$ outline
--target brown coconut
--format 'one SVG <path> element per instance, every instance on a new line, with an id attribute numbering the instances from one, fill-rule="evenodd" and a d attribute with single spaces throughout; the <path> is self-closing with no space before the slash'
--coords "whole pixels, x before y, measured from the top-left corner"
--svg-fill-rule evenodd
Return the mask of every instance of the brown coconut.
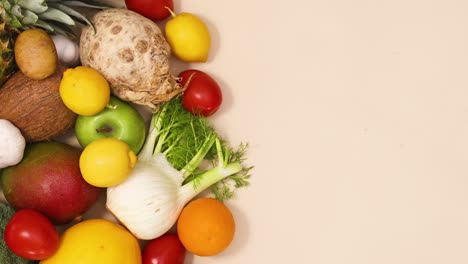
<path id="1" fill-rule="evenodd" d="M 27 77 L 19 71 L 9 78 L 5 84 L 0 89 L 0 119 L 7 119 L 20 129 L 27 142 L 34 142 L 48 140 L 59 136 L 63 134 L 74 125 L 77 115 L 68 109 L 62 102 L 59 92 L 59 87 L 64 69 L 61 65 L 53 75 L 43 80 L 34 80 Z"/>

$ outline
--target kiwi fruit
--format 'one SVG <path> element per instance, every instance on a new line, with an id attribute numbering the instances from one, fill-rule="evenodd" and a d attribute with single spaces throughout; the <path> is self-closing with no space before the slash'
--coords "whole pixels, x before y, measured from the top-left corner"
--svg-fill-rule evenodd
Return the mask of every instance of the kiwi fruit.
<path id="1" fill-rule="evenodd" d="M 55 45 L 52 39 L 46 31 L 37 28 L 33 28 L 24 31 L 20 33 L 15 41 L 14 48 L 14 52 L 16 63 L 21 72 L 31 79 L 40 80 L 44 79 L 52 75 L 56 70 L 58 63 L 58 57 Z"/>

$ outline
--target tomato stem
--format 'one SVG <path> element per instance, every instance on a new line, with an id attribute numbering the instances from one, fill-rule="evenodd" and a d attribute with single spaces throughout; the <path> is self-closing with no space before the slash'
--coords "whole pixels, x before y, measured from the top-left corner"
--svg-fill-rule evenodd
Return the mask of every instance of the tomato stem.
<path id="1" fill-rule="evenodd" d="M 176 15 L 172 10 L 172 9 L 167 6 L 164 6 L 164 8 L 166 8 L 170 13 L 173 18 L 177 17 L 176 16 Z"/>
<path id="2" fill-rule="evenodd" d="M 193 72 L 189 77 L 183 88 L 184 92 L 186 90 L 190 83 L 193 77 L 196 73 L 197 72 Z"/>

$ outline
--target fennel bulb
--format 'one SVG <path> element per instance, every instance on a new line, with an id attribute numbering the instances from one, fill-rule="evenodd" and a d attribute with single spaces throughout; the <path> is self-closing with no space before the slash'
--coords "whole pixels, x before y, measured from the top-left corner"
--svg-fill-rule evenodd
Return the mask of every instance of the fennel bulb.
<path id="1" fill-rule="evenodd" d="M 128 179 L 121 184 L 108 188 L 106 206 L 111 213 L 139 239 L 148 240 L 156 238 L 167 232 L 175 223 L 185 205 L 192 199 L 206 189 L 211 186 L 216 198 L 221 200 L 231 198 L 234 188 L 246 186 L 250 167 L 244 167 L 242 163 L 245 146 L 241 146 L 239 151 L 231 151 L 216 133 L 203 117 L 190 114 L 182 107 L 179 95 L 163 105 L 159 111 L 153 115 L 145 145 L 138 156 L 138 161 Z M 203 164 L 204 161 L 210 161 L 211 165 Z"/>

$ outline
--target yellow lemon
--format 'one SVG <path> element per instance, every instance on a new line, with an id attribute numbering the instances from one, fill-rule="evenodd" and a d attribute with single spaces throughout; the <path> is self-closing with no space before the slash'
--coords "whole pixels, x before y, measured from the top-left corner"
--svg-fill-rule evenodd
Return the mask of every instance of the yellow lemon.
<path id="1" fill-rule="evenodd" d="M 64 73 L 61 81 L 59 90 L 63 103 L 72 111 L 79 115 L 88 116 L 97 114 L 105 108 L 110 99 L 110 88 L 106 79 L 96 70 L 92 68 L 83 66 L 77 66 L 79 67 L 67 69 Z"/>
<path id="2" fill-rule="evenodd" d="M 121 226 L 105 219 L 92 219 L 81 222 L 70 227 L 61 235 L 59 247 L 55 254 L 49 258 L 41 261 L 40 264 L 88 264 L 92 263 L 107 264 L 141 264 L 141 251 L 137 239 L 131 233 Z"/>
<path id="3" fill-rule="evenodd" d="M 207 61 L 211 44 L 211 39 L 209 31 L 205 23 L 201 19 L 194 15 L 189 13 L 181 13 L 176 15 L 171 11 L 172 18 L 166 23 L 165 30 L 166 38 L 175 56 L 184 61 L 191 62 L 205 62 Z"/>
<path id="4" fill-rule="evenodd" d="M 121 140 L 113 138 L 103 138 L 93 141 L 88 145 L 87 145 L 81 154 L 79 164 L 82 176 L 90 184 L 99 187 L 110 187 L 118 184 L 127 179 L 131 172 L 137 161 L 136 155 L 130 148 L 128 144 Z"/>

